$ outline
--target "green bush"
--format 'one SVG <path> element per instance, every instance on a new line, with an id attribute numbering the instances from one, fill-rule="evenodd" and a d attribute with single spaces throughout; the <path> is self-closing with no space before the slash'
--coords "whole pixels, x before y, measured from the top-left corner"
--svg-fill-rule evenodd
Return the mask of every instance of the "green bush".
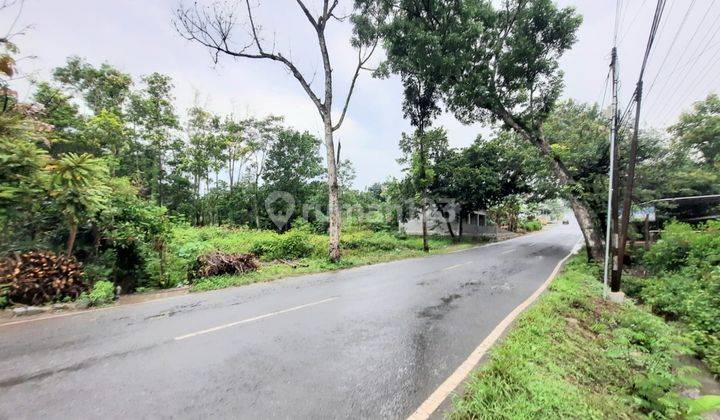
<path id="1" fill-rule="evenodd" d="M 109 281 L 97 281 L 94 285 L 87 297 L 91 305 L 96 306 L 112 302 L 115 296 L 114 291 L 115 287 L 113 283 Z"/>
<path id="2" fill-rule="evenodd" d="M 720 223 L 712 222 L 693 229 L 690 225 L 679 223 L 670 223 L 662 233 L 661 238 L 644 256 L 644 262 L 651 275 L 645 278 L 627 277 L 624 286 L 626 293 L 637 297 L 643 302 L 651 306 L 652 310 L 668 319 L 681 321 L 689 331 L 696 353 L 706 362 L 713 373 L 720 376 L 720 304 Z"/>
<path id="3" fill-rule="evenodd" d="M 0 296 L 0 309 L 5 308 L 8 304 L 7 297 L 3 296 Z"/>
<path id="4" fill-rule="evenodd" d="M 542 229 L 542 223 L 538 220 L 527 220 L 520 222 L 520 228 L 528 232 L 538 231 Z"/>
<path id="5" fill-rule="evenodd" d="M 328 247 L 322 245 L 323 240 L 314 235 L 304 228 L 293 228 L 286 233 L 254 242 L 249 251 L 267 260 L 274 260 L 285 259 L 289 260 L 312 257 L 322 255 Z"/>

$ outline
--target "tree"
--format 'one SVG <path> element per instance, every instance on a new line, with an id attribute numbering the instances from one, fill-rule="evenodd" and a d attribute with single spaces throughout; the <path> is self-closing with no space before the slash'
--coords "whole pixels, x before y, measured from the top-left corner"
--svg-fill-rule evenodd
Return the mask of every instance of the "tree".
<path id="1" fill-rule="evenodd" d="M 73 97 L 62 90 L 46 82 L 41 82 L 36 85 L 36 89 L 32 100 L 42 106 L 37 119 L 53 126 L 53 130 L 48 133 L 48 139 L 50 143 L 50 152 L 54 157 L 64 152 L 74 152 L 81 153 L 94 151 L 90 145 L 85 144 L 84 139 L 81 135 L 86 121 L 79 112 L 78 106 L 72 102 Z"/>
<path id="2" fill-rule="evenodd" d="M 182 154 L 183 170 L 191 175 L 194 194 L 194 203 L 195 223 L 199 224 L 218 219 L 216 204 L 218 200 L 212 199 L 216 194 L 208 195 L 211 191 L 211 172 L 215 173 L 214 180 L 216 189 L 219 185 L 219 171 L 225 164 L 226 156 L 225 151 L 227 139 L 221 131 L 220 118 L 199 106 L 195 105 L 188 110 L 186 129 L 187 140 Z M 205 185 L 204 192 L 202 187 L 203 181 Z M 205 207 L 203 212 L 203 204 L 209 204 Z M 205 215 L 211 220 L 206 220 Z"/>
<path id="3" fill-rule="evenodd" d="M 134 125 L 136 132 L 148 148 L 149 157 L 153 167 L 151 184 L 154 196 L 158 205 L 163 205 L 163 187 L 166 170 L 165 164 L 169 152 L 174 144 L 173 139 L 173 130 L 177 129 L 179 125 L 174 109 L 172 92 L 173 86 L 170 76 L 154 73 L 142 78 L 145 88 L 131 95 L 129 118 Z"/>
<path id="4" fill-rule="evenodd" d="M 609 130 L 607 119 L 598 105 L 584 104 L 569 100 L 558 103 L 543 126 L 544 135 L 554 155 L 563 163 L 575 182 L 565 190 L 565 194 L 577 197 L 590 208 L 597 218 L 594 222 L 596 229 L 604 231 L 606 223 L 607 209 L 608 174 L 610 161 L 609 148 Z M 618 153 L 622 158 L 615 170 L 620 171 L 626 162 L 626 153 Z M 619 136 L 617 139 L 618 151 L 625 146 L 624 138 Z"/>
<path id="5" fill-rule="evenodd" d="M 292 195 L 296 203 L 301 204 L 306 203 L 311 194 L 311 182 L 316 179 L 323 173 L 322 162 L 319 152 L 320 140 L 308 132 L 300 132 L 288 129 L 282 129 L 279 134 L 277 141 L 273 142 L 267 154 L 263 178 L 269 192 L 284 192 Z M 284 205 L 288 203 L 275 203 L 275 205 Z M 276 209 L 276 211 L 285 211 L 289 209 Z"/>
<path id="6" fill-rule="evenodd" d="M 263 177 L 266 165 L 266 160 L 268 152 L 276 140 L 281 130 L 282 117 L 269 116 L 262 119 L 251 119 L 247 121 L 248 136 L 247 138 L 249 154 L 249 164 L 247 168 L 248 173 L 252 187 L 253 207 L 253 214 L 256 228 L 260 228 L 260 183 Z"/>
<path id="7" fill-rule="evenodd" d="M 550 179 L 549 166 L 546 158 L 541 157 L 530 144 L 518 141 L 513 133 L 501 131 L 489 140 L 479 135 L 471 146 L 458 151 L 451 151 L 443 156 L 434 167 L 436 177 L 430 189 L 436 195 L 455 199 L 458 206 L 461 224 L 466 213 L 478 209 L 486 209 L 501 205 L 507 210 L 512 209 L 517 211 L 508 219 L 516 219 L 519 201 L 529 203 L 542 201 L 553 197 L 557 191 L 557 186 Z"/>
<path id="8" fill-rule="evenodd" d="M 388 60 L 396 72 L 404 71 L 437 84 L 449 109 L 462 121 L 499 123 L 517 133 L 551 159 L 554 174 L 563 187 L 571 188 L 575 181 L 561 160 L 553 154 L 542 128 L 562 89 L 562 75 L 558 67 L 558 58 L 575 43 L 575 33 L 582 20 L 572 8 L 559 9 L 549 0 L 506 0 L 499 9 L 489 0 L 441 0 L 430 2 L 419 0 L 359 0 L 359 7 L 371 17 L 383 12 L 384 16 L 377 28 L 384 38 Z M 590 257 L 600 260 L 603 256 L 601 236 L 595 225 L 598 216 L 579 198 L 571 194 L 568 198 L 582 230 Z"/>
<path id="9" fill-rule="evenodd" d="M 21 243 L 28 237 L 34 239 L 32 234 L 25 235 L 26 231 L 34 232 L 36 229 L 34 216 L 45 200 L 46 178 L 45 167 L 49 160 L 48 153 L 36 144 L 42 141 L 41 133 L 37 131 L 29 118 L 22 114 L 10 111 L 0 114 L 0 244 L 3 251 L 11 247 L 18 239 Z"/>
<path id="10" fill-rule="evenodd" d="M 104 109 L 120 116 L 124 104 L 130 94 L 130 87 L 132 83 L 132 77 L 105 63 L 96 68 L 79 57 L 75 56 L 68 58 L 65 66 L 56 68 L 53 73 L 56 80 L 82 94 L 84 100 L 90 110 L 96 115 Z"/>
<path id="11" fill-rule="evenodd" d="M 404 117 L 409 119 L 416 131 L 413 136 L 403 135 L 400 145 L 401 150 L 408 155 L 413 155 L 412 175 L 413 183 L 420 195 L 421 205 L 421 218 L 423 242 L 423 251 L 429 252 L 427 229 L 428 188 L 432 178 L 429 168 L 428 156 L 431 147 L 437 147 L 444 137 L 444 147 L 447 148 L 447 139 L 444 131 L 437 131 L 426 135 L 426 131 L 430 126 L 434 117 L 439 113 L 437 88 L 433 82 L 425 82 L 417 77 L 401 70 L 404 88 L 403 111 Z"/>
<path id="12" fill-rule="evenodd" d="M 406 171 L 420 203 L 420 208 L 423 237 L 423 249 L 425 253 L 429 251 L 427 232 L 427 209 L 429 198 L 429 189 L 435 177 L 434 167 L 439 157 L 448 147 L 448 139 L 445 131 L 440 128 L 426 131 L 423 124 L 422 128 L 418 128 L 412 136 L 403 133 L 400 143 L 400 148 L 404 155 L 398 162 L 406 165 Z"/>
<path id="13" fill-rule="evenodd" d="M 67 255 L 71 255 L 74 247 L 79 225 L 87 220 L 104 208 L 109 190 L 106 184 L 107 167 L 104 161 L 89 154 L 80 155 L 69 153 L 59 157 L 56 161 L 50 164 L 47 168 L 51 176 L 51 188 L 50 193 L 59 209 L 65 218 L 69 231 L 66 248 Z"/>
<path id="14" fill-rule="evenodd" d="M 124 121 L 116 114 L 103 108 L 98 114 L 91 118 L 87 123 L 84 129 L 83 136 L 88 139 L 85 144 L 91 144 L 103 154 L 107 155 L 111 158 L 110 165 L 111 175 L 115 176 L 117 168 L 123 155 L 129 148 L 129 133 Z"/>
<path id="15" fill-rule="evenodd" d="M 709 94 L 705 100 L 695 103 L 691 112 L 686 112 L 681 115 L 677 124 L 673 125 L 670 130 L 676 137 L 678 146 L 685 148 L 702 160 L 702 162 L 711 167 L 719 162 L 720 152 L 720 97 L 716 94 Z"/>
<path id="16" fill-rule="evenodd" d="M 324 0 L 319 14 L 315 15 L 308 8 L 303 0 L 296 0 L 300 10 L 315 32 L 323 65 L 324 84 L 322 93 L 315 92 L 311 86 L 312 80 L 305 76 L 292 60 L 290 55 L 275 51 L 274 45 L 269 48 L 265 45 L 260 32 L 260 26 L 256 23 L 249 0 L 244 2 L 244 12 L 247 17 L 248 39 L 237 41 L 233 30 L 237 24 L 237 16 L 234 10 L 224 8 L 216 3 L 210 7 L 201 7 L 196 4 L 189 8 L 182 7 L 177 10 L 175 24 L 179 33 L 187 39 L 196 42 L 212 51 L 217 62 L 220 53 L 237 58 L 269 60 L 280 64 L 286 68 L 299 83 L 317 109 L 323 123 L 326 151 L 328 193 L 329 235 L 329 258 L 334 262 L 340 260 L 340 211 L 338 193 L 337 166 L 333 133 L 341 127 L 358 77 L 373 53 L 377 44 L 377 33 L 365 25 L 357 25 L 351 44 L 357 49 L 357 62 L 341 112 L 337 120 L 332 116 L 334 91 L 331 59 L 326 40 L 326 31 L 328 24 L 334 20 L 343 20 L 335 14 L 339 0 Z"/>
<path id="17" fill-rule="evenodd" d="M 229 181 L 229 187 L 232 191 L 236 182 L 251 151 L 247 139 L 248 125 L 248 121 L 237 121 L 231 116 L 225 119 L 222 126 L 225 150 L 227 161 L 227 169 Z"/>

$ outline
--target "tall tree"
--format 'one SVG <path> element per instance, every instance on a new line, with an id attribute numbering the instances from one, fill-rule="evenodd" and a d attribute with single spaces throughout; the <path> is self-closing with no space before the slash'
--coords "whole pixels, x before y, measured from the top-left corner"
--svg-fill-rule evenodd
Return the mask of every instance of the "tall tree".
<path id="1" fill-rule="evenodd" d="M 174 144 L 174 130 L 178 128 L 179 124 L 174 108 L 173 102 L 174 98 L 172 94 L 173 85 L 170 77 L 156 72 L 142 78 L 145 87 L 131 96 L 129 118 L 133 124 L 138 135 L 148 148 L 149 157 L 153 167 L 151 185 L 152 191 L 158 205 L 163 205 L 163 186 L 167 169 L 165 163 L 171 148 Z"/>
<path id="2" fill-rule="evenodd" d="M 278 136 L 277 141 L 273 142 L 267 154 L 263 179 L 269 192 L 279 191 L 288 193 L 292 195 L 296 204 L 305 203 L 311 195 L 312 181 L 317 179 L 323 173 L 322 160 L 320 154 L 320 140 L 308 132 L 300 132 L 289 129 L 283 129 Z M 283 212 L 287 210 L 278 208 L 274 210 Z M 287 203 L 274 203 L 279 206 Z"/>
<path id="3" fill-rule="evenodd" d="M 386 16 L 377 28 L 383 35 L 388 58 L 394 71 L 406 70 L 425 80 L 436 81 L 450 109 L 461 121 L 499 123 L 517 133 L 551 159 L 554 174 L 564 187 L 571 189 L 575 181 L 562 161 L 554 154 L 542 131 L 543 124 L 561 92 L 562 78 L 557 59 L 576 41 L 575 33 L 582 20 L 572 8 L 558 9 L 551 0 L 505 0 L 499 8 L 489 0 L 440 0 L 429 2 L 422 0 L 358 0 L 359 6 L 376 22 L 378 11 Z M 597 216 L 588 205 L 575 195 L 569 194 L 568 198 L 582 230 L 590 258 L 603 259 L 601 236 L 595 225 Z"/>
<path id="4" fill-rule="evenodd" d="M 238 179 L 250 152 L 250 148 L 247 139 L 247 133 L 249 129 L 247 120 L 236 121 L 231 115 L 224 120 L 222 127 L 223 142 L 227 161 L 227 170 L 230 190 L 233 190 L 235 183 Z"/>
<path id="5" fill-rule="evenodd" d="M 678 123 L 671 127 L 670 130 L 676 137 L 677 145 L 690 151 L 704 163 L 711 167 L 720 162 L 720 97 L 716 94 L 710 94 L 704 101 L 700 101 L 694 104 L 692 111 L 683 113 L 680 117 Z"/>
<path id="6" fill-rule="evenodd" d="M 420 212 L 423 236 L 423 248 L 424 252 L 429 252 L 427 224 L 428 205 L 430 200 L 429 195 L 429 189 L 435 178 L 434 165 L 438 162 L 438 158 L 448 147 L 448 141 L 446 133 L 443 129 L 439 128 L 427 131 L 423 128 L 422 130 L 418 129 L 411 135 L 403 134 L 400 143 L 400 148 L 404 155 L 398 162 L 406 165 L 406 171 L 415 192 L 417 200 L 420 204 Z"/>
<path id="7" fill-rule="evenodd" d="M 337 15 L 338 0 L 323 0 L 320 12 L 315 14 L 308 8 L 303 0 L 296 0 L 300 11 L 315 32 L 323 66 L 323 90 L 319 93 L 312 89 L 312 79 L 307 78 L 292 60 L 290 55 L 276 51 L 274 44 L 269 47 L 265 45 L 260 32 L 260 26 L 256 22 L 249 0 L 245 0 L 243 7 L 246 19 L 245 23 L 249 29 L 246 39 L 238 40 L 234 29 L 238 22 L 238 17 L 233 9 L 224 8 L 216 3 L 210 7 L 193 6 L 188 8 L 182 7 L 177 10 L 175 23 L 179 33 L 187 39 L 194 41 L 214 52 L 215 61 L 221 53 L 235 58 L 259 59 L 268 60 L 279 63 L 287 69 L 300 84 L 317 110 L 323 123 L 326 151 L 328 193 L 329 235 L 329 256 L 332 261 L 338 261 L 340 257 L 340 210 L 338 194 L 337 166 L 333 133 L 339 129 L 343 123 L 354 88 L 360 72 L 371 57 L 377 44 L 377 33 L 366 26 L 357 27 L 351 43 L 357 50 L 357 62 L 340 115 L 336 119 L 332 116 L 334 93 L 334 80 L 330 54 L 326 39 L 326 31 L 329 23 L 335 20 L 339 21 L 343 19 Z"/>
<path id="8" fill-rule="evenodd" d="M 73 102 L 73 96 L 47 82 L 38 82 L 32 100 L 42 106 L 38 116 L 40 120 L 54 127 L 47 135 L 50 146 L 50 153 L 56 156 L 63 152 L 92 152 L 92 146 L 85 144 L 84 139 L 81 134 L 84 130 L 85 118 L 80 114 L 78 105 Z"/>
<path id="9" fill-rule="evenodd" d="M 428 188 L 432 180 L 432 175 L 429 170 L 429 158 L 430 148 L 436 146 L 435 142 L 444 137 L 447 146 L 447 139 L 442 130 L 429 135 L 425 132 L 430 126 L 434 117 L 439 113 L 437 85 L 432 81 L 426 81 L 419 78 L 414 74 L 401 71 L 404 88 L 403 111 L 404 116 L 410 120 L 411 125 L 416 128 L 413 136 L 403 135 L 400 145 L 402 151 L 407 155 L 412 155 L 413 181 L 420 195 L 421 209 L 420 208 L 423 243 L 423 251 L 429 252 L 427 225 L 428 197 Z"/>
<path id="10" fill-rule="evenodd" d="M 56 68 L 53 73 L 56 80 L 80 93 L 88 107 L 94 114 L 98 114 L 101 110 L 105 109 L 116 114 L 121 114 L 123 105 L 129 96 L 132 79 L 129 75 L 122 72 L 105 62 L 98 67 L 93 66 L 80 57 L 75 56 L 69 58 L 64 66 Z"/>
<path id="11" fill-rule="evenodd" d="M 247 169 L 252 187 L 253 207 L 253 214 L 256 228 L 260 228 L 260 207 L 261 203 L 260 194 L 260 185 L 265 171 L 267 155 L 277 138 L 281 130 L 282 117 L 269 116 L 261 119 L 251 119 L 247 121 L 248 135 L 249 162 Z"/>
<path id="12" fill-rule="evenodd" d="M 109 156 L 111 176 L 115 176 L 124 154 L 128 150 L 130 141 L 129 132 L 125 123 L 120 116 L 110 111 L 103 109 L 96 115 L 89 120 L 84 128 L 82 135 L 87 139 L 85 144 L 91 144 L 102 153 Z"/>
<path id="13" fill-rule="evenodd" d="M 106 203 L 109 190 L 106 183 L 107 169 L 105 162 L 88 154 L 79 155 L 70 153 L 61 156 L 58 160 L 50 164 L 47 168 L 51 176 L 51 188 L 50 193 L 59 209 L 65 218 L 69 231 L 66 248 L 67 255 L 72 255 L 79 225 L 87 220 L 103 209 Z"/>

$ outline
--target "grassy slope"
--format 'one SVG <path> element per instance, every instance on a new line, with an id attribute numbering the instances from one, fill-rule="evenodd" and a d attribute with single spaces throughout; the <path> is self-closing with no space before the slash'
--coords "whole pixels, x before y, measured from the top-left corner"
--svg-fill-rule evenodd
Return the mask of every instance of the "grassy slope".
<path id="1" fill-rule="evenodd" d="M 687 410 L 686 403 L 673 392 L 682 382 L 691 384 L 692 380 L 686 377 L 691 369 L 679 367 L 676 357 L 687 352 L 684 341 L 675 329 L 662 320 L 630 302 L 622 305 L 602 301 L 597 267 L 585 264 L 582 256 L 576 256 L 536 304 L 521 317 L 503 342 L 493 350 L 490 361 L 477 371 L 471 379 L 464 395 L 455 399 L 450 418 L 636 418 L 648 415 L 672 416 Z"/>
<path id="2" fill-rule="evenodd" d="M 260 244 L 281 240 L 288 235 L 298 235 L 305 257 L 291 261 L 293 266 L 264 257 L 262 266 L 258 271 L 242 275 L 209 277 L 192 284 L 192 291 L 204 291 L 271 280 L 283 277 L 334 270 L 425 255 L 422 251 L 422 239 L 415 236 L 399 237 L 387 232 L 353 231 L 345 233 L 342 238 L 343 258 L 338 264 L 330 263 L 326 257 L 327 237 L 307 232 L 291 232 L 282 236 L 274 232 L 250 229 L 229 229 L 218 227 L 195 228 L 191 227 L 183 227 L 175 230 L 170 249 L 171 254 L 170 269 L 176 281 L 181 282 L 186 278 L 189 265 L 202 253 L 213 250 L 228 252 L 251 252 Z M 465 237 L 461 243 L 453 243 L 449 237 L 431 237 L 429 242 L 432 253 L 443 253 L 467 248 L 487 241 Z M 292 242 L 289 251 L 293 251 L 298 244 Z"/>
<path id="3" fill-rule="evenodd" d="M 296 267 L 281 263 L 266 263 L 257 271 L 243 275 L 225 276 L 218 276 L 204 279 L 193 285 L 191 291 L 205 291 L 272 280 L 285 277 L 329 271 L 364 265 L 391 261 L 406 258 L 428 255 L 420 250 L 394 250 L 392 251 L 378 251 L 362 253 L 352 252 L 344 252 L 341 262 L 334 264 L 323 258 L 309 258 L 293 261 Z M 432 249 L 431 254 L 445 253 L 463 249 L 473 246 L 471 243 L 453 244 L 448 243 Z"/>

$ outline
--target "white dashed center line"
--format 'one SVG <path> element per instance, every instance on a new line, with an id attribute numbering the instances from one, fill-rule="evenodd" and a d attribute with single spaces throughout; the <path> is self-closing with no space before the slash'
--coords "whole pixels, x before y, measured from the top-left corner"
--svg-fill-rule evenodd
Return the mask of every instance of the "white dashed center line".
<path id="1" fill-rule="evenodd" d="M 458 264 L 447 267 L 442 269 L 442 271 L 445 271 L 461 267 L 473 263 L 471 262 L 465 262 L 467 263 Z"/>
<path id="2" fill-rule="evenodd" d="M 326 299 L 285 309 L 254 317 L 234 322 L 229 323 L 215 327 L 180 336 L 173 338 L 177 341 L 220 330 L 231 327 L 255 321 L 293 311 L 325 303 L 337 299 L 337 297 L 332 297 Z"/>

